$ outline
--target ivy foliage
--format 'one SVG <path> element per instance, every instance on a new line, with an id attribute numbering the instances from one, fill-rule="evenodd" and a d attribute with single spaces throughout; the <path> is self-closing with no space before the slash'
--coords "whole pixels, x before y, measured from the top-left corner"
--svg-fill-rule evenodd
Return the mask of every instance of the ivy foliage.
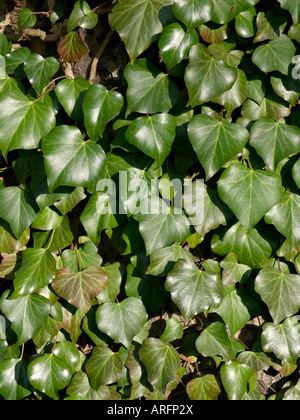
<path id="1" fill-rule="evenodd" d="M 129 55 L 120 88 L 109 91 L 103 84 L 92 84 L 85 79 L 63 76 L 59 57 L 43 57 L 24 46 L 13 51 L 11 41 L 0 33 L 0 340 L 0 399 L 133 400 L 139 399 L 160 400 L 187 398 L 194 400 L 253 400 L 272 399 L 299 400 L 300 314 L 300 80 L 298 56 L 300 52 L 300 1 L 218 0 L 117 0 L 108 16 L 108 24 Z M 58 54 L 70 64 L 89 52 L 79 29 L 93 31 L 99 20 L 99 7 L 93 10 L 87 1 L 77 1 L 69 17 L 59 3 L 49 16 L 52 24 L 58 24 L 69 18 L 58 45 Z M 110 213 L 103 211 L 113 204 L 101 181 L 112 178 L 118 185 L 120 172 L 126 173 L 128 185 L 140 186 L 138 193 L 119 191 L 124 208 Z M 164 181 L 189 180 L 183 214 L 176 214 L 174 203 L 178 192 L 175 184 L 168 195 Z M 134 214 L 132 205 L 138 201 L 142 207 L 149 194 L 162 213 L 156 214 Z M 37 19 L 30 9 L 23 9 L 19 16 L 19 32 L 35 27 Z M 269 372 L 280 374 L 281 381 L 272 387 L 264 386 L 263 379 Z M 203 204 L 202 212 L 195 214 L 193 202 L 197 196 Z M 151 187 L 153 179 L 159 181 L 159 197 Z"/>

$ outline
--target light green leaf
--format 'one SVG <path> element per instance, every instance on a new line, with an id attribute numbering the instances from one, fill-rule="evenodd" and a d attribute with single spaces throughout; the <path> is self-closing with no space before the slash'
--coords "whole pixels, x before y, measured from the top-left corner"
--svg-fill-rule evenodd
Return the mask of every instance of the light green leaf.
<path id="1" fill-rule="evenodd" d="M 90 385 L 89 380 L 87 374 L 79 370 L 73 377 L 67 389 L 67 395 L 74 396 L 79 395 L 83 396 L 85 400 L 92 401 L 96 401 L 111 400 L 112 396 L 109 387 L 105 386 L 101 386 L 96 392 Z M 78 400 L 78 398 L 76 397 L 73 399 Z"/>
<path id="2" fill-rule="evenodd" d="M 260 0 L 213 0 L 214 12 L 211 21 L 221 25 L 229 22 L 236 18 L 240 13 L 248 9 L 252 6 L 256 5 Z"/>
<path id="3" fill-rule="evenodd" d="M 123 344 L 127 348 L 129 347 L 133 339 L 141 330 L 148 319 L 147 313 L 141 300 L 131 297 L 124 300 L 120 303 L 116 303 L 112 302 L 101 305 L 96 312 L 96 320 L 99 330 L 103 332 L 118 342 Z"/>
<path id="4" fill-rule="evenodd" d="M 32 388 L 29 382 L 27 374 L 27 369 L 28 363 L 24 360 L 11 358 L 7 360 L 0 364 L 0 374 L 1 378 L 0 387 L 0 395 L 6 400 L 11 401 L 15 401 L 22 400 L 32 393 Z"/>
<path id="5" fill-rule="evenodd" d="M 223 284 L 226 285 L 234 284 L 238 282 L 243 283 L 247 281 L 251 275 L 252 271 L 247 265 L 239 264 L 237 256 L 233 253 L 229 253 L 226 257 L 219 265 L 223 268 L 222 277 Z"/>
<path id="6" fill-rule="evenodd" d="M 256 31 L 256 28 L 255 19 L 257 15 L 257 12 L 255 7 L 250 7 L 250 8 L 242 12 L 236 17 L 235 22 L 235 26 L 237 34 L 243 38 L 250 38 L 254 36 Z"/>
<path id="7" fill-rule="evenodd" d="M 232 88 L 238 76 L 237 70 L 220 61 L 213 58 L 207 49 L 203 44 L 193 45 L 190 51 L 189 56 L 190 62 L 185 73 L 185 81 L 189 95 L 189 104 L 193 107 L 210 101 Z"/>
<path id="8" fill-rule="evenodd" d="M 56 123 L 53 109 L 48 105 L 37 102 L 32 102 L 22 93 L 18 91 L 10 91 L 0 95 L 0 107 L 2 111 L 0 117 L 0 149 L 3 155 L 7 157 L 8 152 L 17 149 L 23 149 L 28 150 L 37 148 L 41 139 L 45 136 L 54 128 Z"/>
<path id="9" fill-rule="evenodd" d="M 18 28 L 20 33 L 26 28 L 35 26 L 37 19 L 35 15 L 33 13 L 29 8 L 23 8 L 25 9 L 21 10 L 18 16 Z"/>
<path id="10" fill-rule="evenodd" d="M 110 16 L 110 25 L 112 29 L 117 31 L 125 45 L 131 61 L 131 63 L 152 44 L 156 36 L 162 32 L 163 28 L 161 17 L 164 8 L 172 4 L 172 0 L 120 0 L 114 7 Z"/>
<path id="11" fill-rule="evenodd" d="M 209 374 L 201 377 L 202 378 L 197 378 L 189 382 L 186 387 L 188 396 L 190 400 L 194 401 L 198 400 L 199 401 L 211 401 L 218 400 L 218 396 L 222 393 L 219 385 L 215 376 L 211 374 Z"/>
<path id="12" fill-rule="evenodd" d="M 58 99 L 69 116 L 75 121 L 80 121 L 84 118 L 82 107 L 85 95 L 90 86 L 90 84 L 87 80 L 80 77 L 74 79 L 65 79 L 60 82 L 57 86 L 55 90 Z"/>
<path id="13" fill-rule="evenodd" d="M 86 94 L 83 104 L 83 109 L 85 125 L 89 137 L 93 140 L 97 140 L 103 133 L 108 123 L 120 113 L 124 103 L 124 98 L 120 93 L 113 91 L 109 91 L 102 85 L 98 84 L 90 86 Z"/>
<path id="14" fill-rule="evenodd" d="M 258 372 L 262 370 L 263 370 L 267 371 L 271 365 L 272 364 L 272 360 L 265 353 L 261 352 L 258 352 L 247 351 L 240 353 L 237 358 L 237 361 L 241 364 L 247 365 L 251 368 L 253 372 Z"/>
<path id="15" fill-rule="evenodd" d="M 249 135 L 248 131 L 239 125 L 225 122 L 221 122 L 207 115 L 197 115 L 189 122 L 188 131 L 189 138 L 201 164 L 204 168 L 206 173 L 206 180 L 210 179 L 213 176 L 222 168 L 224 164 L 241 152 L 249 139 Z"/>
<path id="16" fill-rule="evenodd" d="M 300 308 L 300 276 L 293 274 L 285 273 L 275 268 L 264 268 L 255 279 L 255 289 L 257 293 L 259 293 L 263 301 L 267 304 L 274 323 L 278 324 L 285 319 L 297 313 Z"/>
<path id="17" fill-rule="evenodd" d="M 243 165 L 238 163 L 230 166 L 223 174 L 218 184 L 218 190 L 221 198 L 229 207 L 244 227 L 250 230 L 262 219 L 271 208 L 279 202 L 282 196 L 282 191 L 281 180 L 279 176 L 269 172 L 258 170 L 254 171 Z"/>
<path id="18" fill-rule="evenodd" d="M 171 342 L 177 340 L 182 339 L 184 334 L 184 331 L 183 327 L 177 318 L 170 318 L 166 323 L 166 327 L 163 333 L 160 338 L 160 340 L 167 342 Z"/>
<path id="19" fill-rule="evenodd" d="M 189 31 L 211 20 L 213 12 L 213 4 L 211 0 L 175 0 L 173 7 L 173 12 L 175 17 L 179 20 L 184 23 L 188 30 Z"/>
<path id="20" fill-rule="evenodd" d="M 249 384 L 252 378 L 255 374 L 250 367 L 240 364 L 235 361 L 230 361 L 230 362 L 222 366 L 220 372 L 222 383 L 228 395 L 229 399 L 234 401 L 241 400 L 244 395 L 249 392 Z"/>
<path id="21" fill-rule="evenodd" d="M 205 312 L 210 308 L 216 308 L 222 303 L 223 297 L 223 289 L 221 279 L 219 274 L 215 272 L 200 271 L 196 265 L 190 261 L 184 260 L 179 260 L 172 271 L 168 275 L 165 286 L 166 290 L 170 292 L 172 300 L 179 308 L 184 318 L 187 320 L 203 312 Z"/>
<path id="22" fill-rule="evenodd" d="M 75 274 L 66 269 L 59 270 L 56 275 L 55 279 L 53 280 L 52 287 L 57 294 L 65 299 L 74 306 L 80 309 L 86 314 L 92 305 L 92 299 L 97 296 L 107 287 L 107 276 L 100 267 L 92 266 L 80 272 Z"/>
<path id="23" fill-rule="evenodd" d="M 97 25 L 98 21 L 98 16 L 90 8 L 89 4 L 85 0 L 80 0 L 76 2 L 68 21 L 67 28 L 69 32 L 73 30 L 78 26 L 85 29 L 93 29 Z"/>
<path id="24" fill-rule="evenodd" d="M 49 189 L 53 192 L 60 185 L 79 187 L 77 186 L 87 187 L 99 180 L 100 176 L 105 160 L 105 154 L 101 146 L 90 141 L 85 142 L 80 131 L 77 127 L 66 126 L 62 125 L 57 127 L 46 137 L 42 140 L 42 150 L 45 156 L 45 164 L 48 180 Z"/>
<path id="25" fill-rule="evenodd" d="M 256 20 L 257 28 L 257 32 L 253 43 L 262 42 L 267 40 L 271 40 L 279 38 L 283 33 L 288 22 L 288 19 L 286 15 L 279 16 L 278 14 L 273 12 L 273 10 L 269 10 L 267 13 L 259 12 Z"/>
<path id="26" fill-rule="evenodd" d="M 154 114 L 159 112 L 166 113 L 175 106 L 179 99 L 179 92 L 178 88 L 169 78 L 167 74 L 161 72 L 149 61 L 145 59 L 139 59 L 132 65 L 128 64 L 125 70 L 124 76 L 128 83 L 127 98 L 128 105 L 127 110 L 127 115 L 133 112 L 137 112 L 147 114 Z"/>
<path id="27" fill-rule="evenodd" d="M 53 57 L 48 57 L 44 59 L 41 55 L 37 54 L 32 54 L 26 62 L 25 61 L 24 68 L 25 72 L 31 84 L 39 96 L 42 94 L 43 90 L 49 83 L 51 79 L 58 71 L 60 67 L 60 62 Z"/>
<path id="28" fill-rule="evenodd" d="M 297 24 L 298 23 L 300 22 L 300 2 L 299 0 L 295 0 L 292 2 L 291 2 L 288 0 L 278 0 L 281 5 L 282 8 L 289 11 L 291 14 L 293 18 L 293 22 Z"/>
<path id="29" fill-rule="evenodd" d="M 299 189 L 300 189 L 300 159 L 299 159 L 294 166 L 292 170 L 292 174 L 295 181 Z"/>

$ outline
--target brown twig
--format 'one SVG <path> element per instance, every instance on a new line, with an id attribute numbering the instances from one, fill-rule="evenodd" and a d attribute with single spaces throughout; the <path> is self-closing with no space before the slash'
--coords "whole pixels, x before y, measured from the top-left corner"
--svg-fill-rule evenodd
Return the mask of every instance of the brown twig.
<path id="1" fill-rule="evenodd" d="M 105 39 L 101 45 L 96 55 L 95 56 L 91 66 L 91 70 L 90 74 L 89 81 L 91 84 L 94 84 L 96 76 L 97 69 L 98 63 L 104 52 L 113 35 L 113 31 L 111 30 L 110 30 Z"/>

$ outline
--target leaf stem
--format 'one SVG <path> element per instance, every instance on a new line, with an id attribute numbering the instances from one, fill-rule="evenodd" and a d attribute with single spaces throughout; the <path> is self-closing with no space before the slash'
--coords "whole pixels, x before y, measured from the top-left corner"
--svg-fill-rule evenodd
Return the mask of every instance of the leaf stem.
<path id="1" fill-rule="evenodd" d="M 98 63 L 104 52 L 113 35 L 114 31 L 110 30 L 105 39 L 101 45 L 97 53 L 94 58 L 93 62 L 92 62 L 90 74 L 89 81 L 91 84 L 94 84 L 96 76 L 96 74 Z"/>
<path id="2" fill-rule="evenodd" d="M 54 235 L 56 231 L 56 229 L 53 229 L 53 231 L 50 238 L 50 241 L 46 249 L 47 250 L 49 250 L 52 244 L 54 237 Z"/>
<path id="3" fill-rule="evenodd" d="M 75 247 L 74 246 L 76 252 L 76 256 L 79 269 L 80 273 L 82 271 L 79 257 L 78 248 L 76 244 Z"/>
<path id="4" fill-rule="evenodd" d="M 249 156 L 246 157 L 248 158 L 246 158 L 249 165 L 251 171 L 255 171 L 254 170 L 252 166 Z"/>

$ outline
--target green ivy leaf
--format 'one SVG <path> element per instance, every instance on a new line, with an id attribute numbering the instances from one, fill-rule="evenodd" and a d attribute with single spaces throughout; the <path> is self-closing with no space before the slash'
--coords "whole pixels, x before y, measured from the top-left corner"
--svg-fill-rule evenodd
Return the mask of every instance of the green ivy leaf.
<path id="1" fill-rule="evenodd" d="M 43 90 L 49 83 L 51 79 L 58 71 L 60 67 L 60 62 L 53 57 L 48 57 L 44 59 L 41 55 L 37 54 L 32 54 L 26 62 L 25 61 L 24 68 L 25 72 L 31 84 L 36 91 L 38 95 L 42 94 Z"/>
<path id="2" fill-rule="evenodd" d="M 1 33 L 0 36 L 0 55 L 4 56 L 10 53 L 11 53 L 12 47 L 12 43 L 10 39 L 5 35 Z"/>
<path id="3" fill-rule="evenodd" d="M 296 53 L 296 49 L 292 41 L 285 35 L 281 35 L 279 38 L 269 42 L 268 44 L 258 47 L 254 52 L 252 59 L 253 63 L 259 67 L 261 71 L 267 73 L 275 71 L 278 71 L 284 75 L 288 75 L 289 68 Z"/>
<path id="4" fill-rule="evenodd" d="M 285 273 L 275 268 L 265 268 L 260 272 L 255 281 L 255 291 L 261 295 L 263 301 L 267 304 L 274 323 L 278 324 L 285 319 L 297 313 L 300 308 L 300 284 L 299 282 L 300 278 L 298 275 Z"/>
<path id="5" fill-rule="evenodd" d="M 73 80 L 71 79 L 65 79 L 58 84 L 55 90 L 58 99 L 69 116 L 71 118 L 75 121 L 82 121 L 84 117 L 82 107 L 85 95 L 91 84 L 86 80 L 80 77 L 78 77 Z"/>
<path id="6" fill-rule="evenodd" d="M 234 19 L 242 12 L 257 4 L 260 0 L 213 0 L 214 12 L 212 18 L 212 22 L 222 25 L 231 21 Z"/>
<path id="7" fill-rule="evenodd" d="M 300 17 L 300 2 L 299 0 L 295 0 L 292 5 L 288 0 L 279 0 L 279 4 L 280 3 L 282 8 L 289 11 L 293 18 L 293 22 L 296 24 L 299 23 Z"/>
<path id="8" fill-rule="evenodd" d="M 21 268 L 15 273 L 14 288 L 14 292 L 11 298 L 16 298 L 34 293 L 51 283 L 56 273 L 56 261 L 49 251 L 45 249 L 28 249 L 23 252 L 22 257 L 23 259 Z"/>
<path id="9" fill-rule="evenodd" d="M 268 11 L 267 13 L 261 12 L 258 13 L 256 21 L 257 27 L 257 32 L 253 43 L 262 42 L 268 40 L 272 40 L 276 39 L 282 35 L 286 26 L 288 22 L 287 16 L 283 15 L 282 16 L 274 15 L 273 11 Z"/>
<path id="10" fill-rule="evenodd" d="M 112 29 L 117 31 L 125 45 L 132 64 L 137 57 L 149 47 L 157 35 L 161 34 L 163 27 L 161 20 L 161 16 L 163 9 L 172 4 L 172 0 L 121 0 L 114 7 L 110 16 L 110 24 Z"/>
<path id="11" fill-rule="evenodd" d="M 18 337 L 17 346 L 25 343 L 35 336 L 38 332 L 45 324 L 51 309 L 50 301 L 42 296 L 35 294 L 29 295 L 15 299 L 6 299 L 1 302 L 1 310 L 4 314 L 11 322 L 13 331 L 17 334 Z"/>
<path id="12" fill-rule="evenodd" d="M 249 366 L 242 365 L 235 361 L 231 361 L 223 366 L 220 371 L 222 383 L 227 393 L 230 400 L 241 400 L 245 393 L 249 392 L 248 390 L 249 384 L 252 378 L 255 374 Z"/>
<path id="13" fill-rule="evenodd" d="M 163 393 L 165 393 L 169 383 L 176 380 L 176 375 L 180 366 L 180 358 L 178 353 L 173 348 L 163 341 L 153 338 L 149 338 L 144 341 L 139 352 L 140 358 L 146 368 L 149 382 Z"/>
<path id="14" fill-rule="evenodd" d="M 172 271 L 168 275 L 165 286 L 166 290 L 171 293 L 172 300 L 179 308 L 184 318 L 187 320 L 197 315 L 202 312 L 206 312 L 210 308 L 216 308 L 222 303 L 223 297 L 223 289 L 221 279 L 218 273 L 206 271 L 200 271 L 196 265 L 190 261 L 184 260 L 179 260 Z"/>
<path id="15" fill-rule="evenodd" d="M 146 154 L 156 160 L 160 166 L 163 164 L 165 160 L 169 155 L 176 135 L 176 120 L 174 116 L 167 114 L 157 114 L 152 116 L 138 118 L 133 121 L 126 132 L 126 138 L 128 142 L 136 146 Z"/>
<path id="16" fill-rule="evenodd" d="M 75 127 L 67 126 L 62 125 L 57 127 L 47 136 L 42 140 L 42 150 L 45 156 L 45 164 L 48 180 L 49 189 L 53 192 L 58 187 L 62 185 L 67 186 L 78 186 L 87 187 L 91 185 L 99 179 L 105 160 L 105 154 L 101 146 L 90 141 L 85 142 L 79 129 Z"/>
<path id="17" fill-rule="evenodd" d="M 133 339 L 141 330 L 149 318 L 142 302 L 138 299 L 131 297 L 124 300 L 120 303 L 113 303 L 115 302 L 106 303 L 99 307 L 96 313 L 96 320 L 99 330 L 103 332 L 118 342 L 123 344 L 127 348 L 129 347 Z M 122 325 L 121 329 L 118 327 Z"/>
<path id="18" fill-rule="evenodd" d="M 28 363 L 24 360 L 11 358 L 7 360 L 0 364 L 0 373 L 1 377 L 0 390 L 0 394 L 5 400 L 14 401 L 22 400 L 31 394 L 32 388 L 29 382 L 27 374 L 27 369 Z"/>
<path id="19" fill-rule="evenodd" d="M 10 91 L 0 95 L 0 106 L 2 110 L 0 117 L 0 149 L 3 155 L 7 157 L 8 152 L 17 149 L 23 149 L 27 150 L 34 149 L 38 147 L 41 139 L 49 133 L 56 125 L 54 110 L 48 105 L 37 102 L 32 102 L 22 93 L 18 91 Z"/>
<path id="20" fill-rule="evenodd" d="M 67 394 L 74 397 L 75 400 L 78 400 L 78 395 L 83 396 L 85 400 L 93 401 L 97 400 L 101 401 L 106 400 L 110 400 L 112 396 L 110 390 L 107 386 L 102 386 L 96 391 L 90 386 L 88 377 L 85 372 L 76 372 L 72 379 L 70 384 L 67 389 Z"/>
<path id="21" fill-rule="evenodd" d="M 68 32 L 72 32 L 75 28 L 80 27 L 86 29 L 93 29 L 97 25 L 98 21 L 98 16 L 90 8 L 89 4 L 86 1 L 80 0 L 75 3 L 75 4 L 71 14 L 68 21 L 67 28 Z"/>
<path id="22" fill-rule="evenodd" d="M 197 115 L 189 122 L 188 131 L 189 138 L 201 164 L 204 167 L 206 175 L 206 180 L 212 178 L 223 166 L 227 162 L 241 152 L 249 139 L 249 135 L 248 131 L 239 125 L 225 122 L 221 122 L 207 115 Z"/>
<path id="23" fill-rule="evenodd" d="M 29 8 L 24 8 L 26 9 L 21 10 L 18 17 L 18 28 L 20 33 L 26 28 L 35 26 L 37 19 L 35 15 L 33 13 Z"/>
<path id="24" fill-rule="evenodd" d="M 300 129 L 291 125 L 283 124 L 274 121 L 269 118 L 260 118 L 252 127 L 251 132 L 250 145 L 253 146 L 271 170 L 274 171 L 280 161 L 289 156 L 298 153 L 300 146 Z"/>
<path id="25" fill-rule="evenodd" d="M 189 31 L 211 20 L 213 12 L 213 4 L 211 0 L 175 0 L 173 7 L 173 12 L 175 17 L 179 20 L 184 23 L 188 30 Z"/>
<path id="26" fill-rule="evenodd" d="M 272 360 L 265 353 L 261 352 L 258 352 L 247 351 L 240 353 L 237 358 L 237 361 L 241 364 L 249 366 L 252 370 L 254 372 L 258 372 L 262 370 L 263 370 L 267 371 L 271 365 L 272 364 Z"/>
<path id="27" fill-rule="evenodd" d="M 19 251 L 26 246 L 30 239 L 30 231 L 29 227 L 25 232 L 23 232 L 19 239 L 16 239 L 13 234 L 8 224 L 4 220 L 0 218 L 0 252 L 3 253 L 11 254 Z"/>
<path id="28" fill-rule="evenodd" d="M 145 59 L 139 59 L 132 65 L 127 65 L 124 75 L 128 83 L 127 98 L 128 103 L 127 112 L 127 116 L 133 112 L 137 112 L 147 114 L 166 113 L 177 104 L 179 97 L 179 89 L 169 78 L 167 74 L 161 72 L 149 61 Z"/>
<path id="29" fill-rule="evenodd" d="M 160 340 L 167 342 L 172 342 L 183 338 L 184 332 L 183 326 L 181 324 L 178 319 L 174 318 L 170 318 L 166 323 L 166 327 L 163 333 L 160 338 Z"/>
<path id="30" fill-rule="evenodd" d="M 45 394 L 51 398 L 55 400 L 59 400 L 58 391 L 66 388 L 70 381 L 72 376 L 72 370 L 70 366 L 64 361 L 52 353 L 50 354 L 46 354 L 37 358 L 29 364 L 28 369 L 28 374 L 29 380 L 32 386 L 39 391 Z"/>
<path id="31" fill-rule="evenodd" d="M 254 171 L 243 165 L 238 163 L 230 166 L 223 174 L 218 184 L 218 190 L 221 198 L 229 207 L 244 227 L 250 230 L 261 220 L 272 207 L 278 203 L 282 196 L 281 178 L 275 174 L 260 170 Z"/>
<path id="32" fill-rule="evenodd" d="M 256 32 L 256 26 L 255 19 L 256 21 L 257 12 L 255 7 L 250 7 L 250 8 L 242 12 L 236 17 L 235 21 L 235 25 L 236 31 L 239 36 L 243 38 L 250 38 L 254 36 Z"/>
<path id="33" fill-rule="evenodd" d="M 80 309 L 86 314 L 92 305 L 92 299 L 100 294 L 107 286 L 107 275 L 103 272 L 101 268 L 93 266 L 86 269 L 81 272 L 75 274 L 66 269 L 59 270 L 56 275 L 55 279 L 53 281 L 52 286 L 55 292 L 76 307 Z"/>
<path id="34" fill-rule="evenodd" d="M 210 374 L 200 377 L 202 378 L 197 378 L 191 381 L 187 385 L 187 393 L 190 400 L 195 401 L 193 400 L 204 401 L 214 401 L 218 400 L 218 397 L 221 393 L 220 385 L 219 385 L 215 376 L 211 374 Z"/>
<path id="35" fill-rule="evenodd" d="M 96 346 L 93 350 L 91 358 L 86 362 L 85 369 L 87 374 L 90 382 L 94 390 L 98 390 L 102 386 L 112 384 L 118 381 L 122 374 L 123 365 L 122 361 L 118 355 L 113 353 L 109 348 L 102 346 Z"/>
<path id="36" fill-rule="evenodd" d="M 99 84 L 90 86 L 90 87 L 86 94 L 83 105 L 83 109 L 85 124 L 89 137 L 93 140 L 97 140 L 103 133 L 108 122 L 115 118 L 120 112 L 124 103 L 124 98 L 119 92 L 109 91 L 103 86 Z"/>
<path id="37" fill-rule="evenodd" d="M 299 189 L 300 187 L 300 158 L 294 166 L 292 170 L 292 174 L 295 181 Z"/>

